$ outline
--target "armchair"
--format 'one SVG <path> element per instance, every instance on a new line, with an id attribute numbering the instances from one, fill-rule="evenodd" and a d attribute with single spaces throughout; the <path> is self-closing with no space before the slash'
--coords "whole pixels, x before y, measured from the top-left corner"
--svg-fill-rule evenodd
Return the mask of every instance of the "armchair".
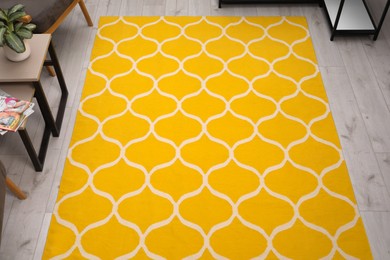
<path id="1" fill-rule="evenodd" d="M 90 17 L 85 5 L 84 0 L 41 0 L 37 1 L 31 0 L 1 0 L 0 7 L 7 9 L 16 4 L 22 4 L 25 6 L 25 10 L 27 14 L 31 15 L 33 23 L 37 25 L 36 33 L 53 33 L 72 10 L 78 4 L 80 7 L 87 22 L 88 26 L 92 26 L 93 24 Z"/>

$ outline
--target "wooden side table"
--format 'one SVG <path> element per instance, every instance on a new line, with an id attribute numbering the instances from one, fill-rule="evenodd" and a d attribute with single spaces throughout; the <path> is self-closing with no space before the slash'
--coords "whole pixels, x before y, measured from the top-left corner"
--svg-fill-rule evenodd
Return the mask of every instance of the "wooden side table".
<path id="1" fill-rule="evenodd" d="M 21 128 L 19 132 L 28 153 L 34 165 L 36 171 L 42 171 L 50 137 L 51 132 L 55 138 L 59 136 L 65 110 L 68 93 L 66 85 L 58 59 L 51 41 L 51 34 L 35 34 L 30 41 L 31 51 L 31 55 L 27 60 L 19 62 L 14 62 L 7 60 L 3 54 L 2 48 L 0 48 L 0 88 L 6 88 L 11 95 L 13 91 L 8 88 L 24 88 L 28 85 L 33 87 L 35 97 L 39 106 L 43 117 L 45 121 L 45 129 L 39 151 L 39 155 L 37 155 L 25 128 Z M 40 78 L 43 66 L 49 66 L 54 67 L 60 87 L 62 93 L 56 118 L 54 119 L 52 112 L 48 103 L 40 81 Z M 46 60 L 47 53 L 51 59 Z"/>

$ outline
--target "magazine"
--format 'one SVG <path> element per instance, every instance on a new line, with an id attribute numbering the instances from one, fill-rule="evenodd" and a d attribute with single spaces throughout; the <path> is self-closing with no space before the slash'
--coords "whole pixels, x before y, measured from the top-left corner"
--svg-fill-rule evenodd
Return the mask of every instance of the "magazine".
<path id="1" fill-rule="evenodd" d="M 3 135 L 8 131 L 13 131 L 13 132 L 17 131 L 22 124 L 26 118 L 34 112 L 32 109 L 35 104 L 28 101 L 20 100 L 14 97 L 12 97 L 8 94 L 1 90 L 0 93 L 0 134 Z"/>

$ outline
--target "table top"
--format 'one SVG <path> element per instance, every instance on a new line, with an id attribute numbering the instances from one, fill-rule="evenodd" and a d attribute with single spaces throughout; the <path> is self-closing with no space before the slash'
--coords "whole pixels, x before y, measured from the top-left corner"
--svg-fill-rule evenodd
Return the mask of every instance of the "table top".
<path id="1" fill-rule="evenodd" d="M 32 38 L 29 40 L 31 49 L 31 53 L 30 57 L 23 61 L 17 62 L 10 61 L 5 57 L 3 52 L 3 48 L 0 48 L 0 82 L 30 82 L 39 80 L 42 69 L 47 53 L 51 38 L 51 34 L 34 34 Z"/>

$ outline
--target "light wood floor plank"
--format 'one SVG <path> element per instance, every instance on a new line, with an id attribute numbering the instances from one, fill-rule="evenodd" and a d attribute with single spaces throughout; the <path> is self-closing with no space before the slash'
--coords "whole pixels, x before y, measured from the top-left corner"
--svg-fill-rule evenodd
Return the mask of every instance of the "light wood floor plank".
<path id="1" fill-rule="evenodd" d="M 178 14 L 179 10 L 177 8 L 177 1 L 175 0 L 166 0 L 165 13 L 166 16 L 175 16 L 177 12 L 177 15 L 180 15 Z"/>
<path id="2" fill-rule="evenodd" d="M 371 243 L 370 244 L 374 259 L 381 260 L 385 260 L 390 259 L 390 212 L 363 212 L 362 215 L 367 233 L 369 239 Z"/>
<path id="3" fill-rule="evenodd" d="M 137 0 L 131 1 L 123 0 L 122 2 L 121 0 L 121 5 L 120 10 L 118 15 L 125 16 L 138 16 L 142 15 L 142 9 L 144 4 L 144 0 Z"/>
<path id="4" fill-rule="evenodd" d="M 390 193 L 390 153 L 378 153 L 376 154 L 379 164 L 382 174 L 385 184 L 389 193 Z"/>
<path id="5" fill-rule="evenodd" d="M 326 68 L 322 68 L 321 72 L 328 96 L 331 110 L 342 146 L 344 155 L 352 182 L 354 186 L 355 194 L 358 204 L 360 210 L 390 210 L 390 198 L 385 185 L 376 160 L 372 147 L 356 102 L 353 97 L 353 92 L 345 68 L 339 67 L 330 67 Z"/>
<path id="6" fill-rule="evenodd" d="M 390 111 L 389 111 L 381 90 L 378 84 L 370 64 L 366 62 L 368 58 L 359 39 L 346 39 L 337 43 L 340 50 L 354 93 L 356 99 L 368 132 L 373 148 L 375 152 L 390 152 L 390 137 L 388 129 L 390 128 Z"/>
<path id="7" fill-rule="evenodd" d="M 120 10 L 122 5 L 122 1 L 118 0 L 113 1 L 111 0 L 99 0 L 98 6 L 99 10 L 101 8 L 102 11 L 105 10 L 104 12 L 98 12 L 100 13 L 104 13 L 101 15 L 110 16 L 114 16 L 119 15 Z M 98 24 L 96 22 L 93 26 L 97 28 Z M 95 18 L 99 19 L 99 15 Z"/>
<path id="8" fill-rule="evenodd" d="M 0 158 L 4 165 L 7 171 L 7 177 L 8 177 L 23 191 L 25 191 L 25 187 L 24 187 L 20 185 L 21 179 L 23 175 L 25 167 L 28 162 L 27 158 L 24 156 L 1 156 Z M 7 224 L 8 219 L 11 213 L 11 209 L 14 202 L 18 200 L 7 188 L 7 193 L 5 201 L 5 207 L 3 219 L 3 226 L 6 226 Z M 26 191 L 26 195 L 28 196 L 28 194 Z M 15 158 L 15 157 L 19 157 L 20 158 Z"/>
<path id="9" fill-rule="evenodd" d="M 249 5 L 251 6 L 238 7 L 234 8 L 234 15 L 237 16 L 257 16 L 257 8 L 256 10 L 255 6 Z"/>
<path id="10" fill-rule="evenodd" d="M 371 143 L 361 114 L 348 76 L 347 71 L 344 67 L 320 67 L 321 73 L 328 98 L 330 107 L 343 148 L 352 152 L 356 152 L 369 151 L 371 148 Z"/>
<path id="11" fill-rule="evenodd" d="M 256 5 L 257 14 L 260 16 L 276 16 L 287 15 L 285 12 L 285 7 L 283 8 L 284 4 L 283 6 L 273 5 Z"/>
<path id="12" fill-rule="evenodd" d="M 211 15 L 211 4 L 210 0 L 188 0 L 189 4 L 189 15 L 196 16 L 202 16 Z"/>
<path id="13" fill-rule="evenodd" d="M 345 151 L 344 154 L 352 182 L 354 186 L 355 195 L 357 199 L 360 212 L 361 211 L 390 211 L 390 197 L 378 165 L 372 152 L 355 152 Z"/>
<path id="14" fill-rule="evenodd" d="M 42 258 L 42 257 L 45 245 L 46 239 L 48 232 L 52 215 L 51 213 L 45 213 L 44 216 L 39 235 L 36 248 L 32 259 L 37 260 L 43 259 Z"/>
<path id="15" fill-rule="evenodd" d="M 46 205 L 53 181 L 53 171 L 57 166 L 59 151 L 57 150 L 53 150 L 48 153 L 45 168 L 42 173 L 37 173 L 28 167 L 25 168 L 20 185 L 26 189 L 28 196 L 27 200 L 19 201 L 14 200 L 9 218 L 3 232 L 3 238 L 0 251 L 0 259 L 30 259 L 34 254 L 43 220 L 45 213 Z"/>
<path id="16" fill-rule="evenodd" d="M 300 7 L 302 7 L 302 5 L 292 4 L 268 4 L 270 5 L 264 4 L 266 5 L 257 5 L 253 6 L 256 8 L 257 6 L 257 12 L 259 16 L 300 16 L 302 15 Z M 303 6 L 308 6 L 315 10 L 315 5 L 305 5 Z"/>
<path id="17" fill-rule="evenodd" d="M 385 100 L 389 109 L 390 105 L 390 52 L 388 51 L 390 48 L 390 44 L 382 37 L 375 42 L 369 39 L 364 39 L 363 42 L 364 49 L 367 55 L 370 64 L 372 68 Z"/>
<path id="18" fill-rule="evenodd" d="M 186 0 L 166 0 L 166 4 L 165 13 L 166 16 L 188 16 L 189 10 L 189 2 Z"/>
<path id="19" fill-rule="evenodd" d="M 165 13 L 165 0 L 144 0 L 143 10 L 142 11 L 142 15 L 147 16 L 163 16 Z"/>

